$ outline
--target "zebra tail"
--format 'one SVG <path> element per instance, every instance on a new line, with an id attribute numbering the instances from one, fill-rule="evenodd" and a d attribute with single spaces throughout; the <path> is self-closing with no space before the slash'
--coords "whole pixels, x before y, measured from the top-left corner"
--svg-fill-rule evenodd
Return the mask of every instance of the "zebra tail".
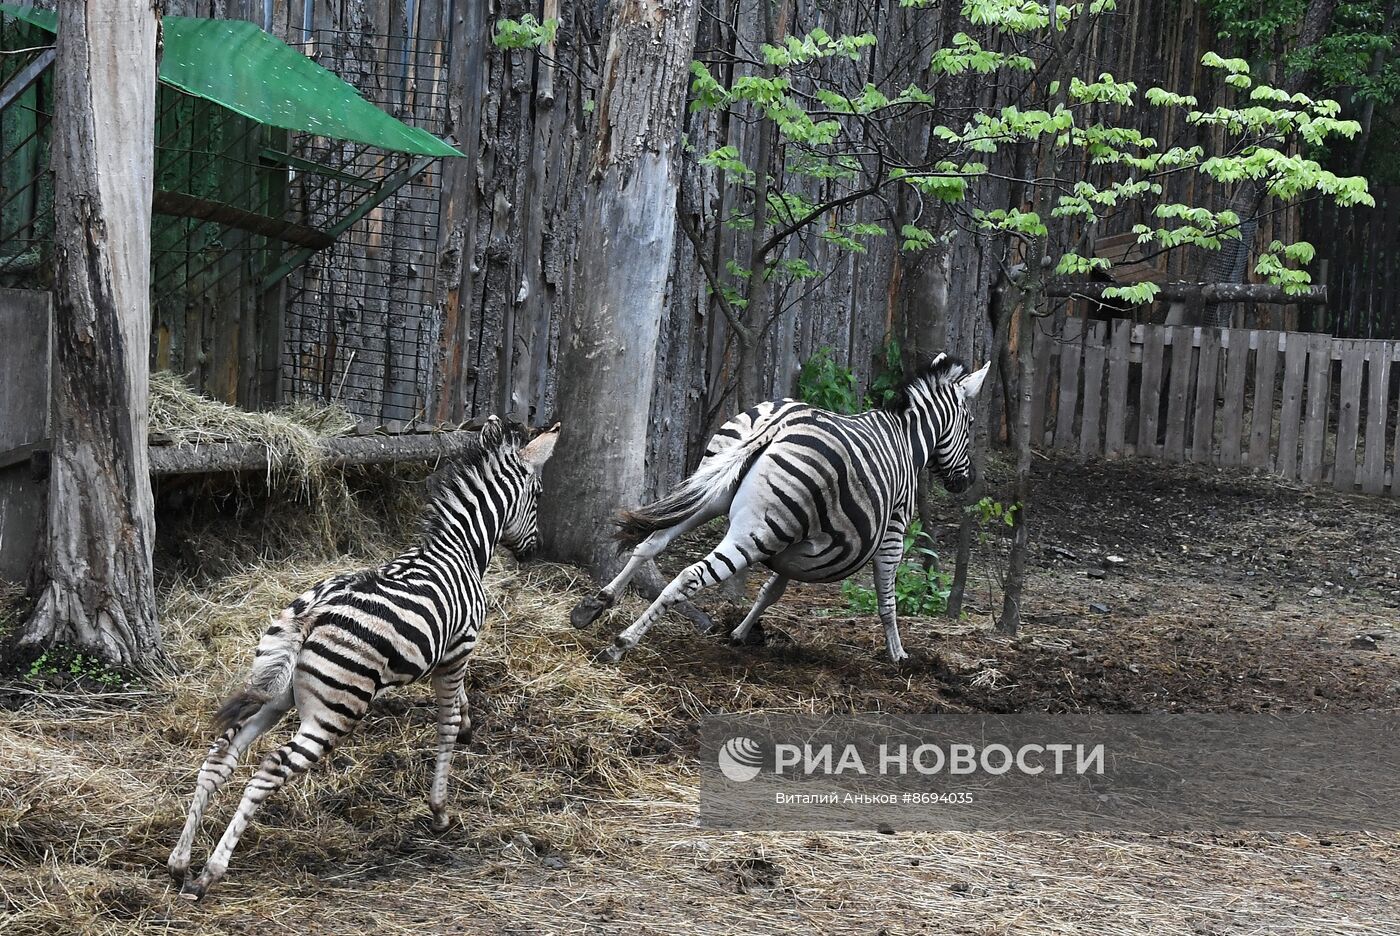
<path id="1" fill-rule="evenodd" d="M 634 509 L 620 511 L 616 519 L 617 528 L 615 535 L 620 553 L 632 550 L 653 533 L 670 528 L 686 520 L 713 498 L 731 493 L 747 471 L 758 451 L 749 446 L 736 445 L 717 454 L 675 489 L 654 503 Z"/>
<path id="2" fill-rule="evenodd" d="M 297 661 L 305 636 L 302 622 L 289 610 L 284 611 L 263 636 L 258 646 L 253 667 L 246 684 L 226 699 L 214 715 L 217 730 L 224 731 L 239 725 L 270 701 L 280 698 L 289 692 Z"/>

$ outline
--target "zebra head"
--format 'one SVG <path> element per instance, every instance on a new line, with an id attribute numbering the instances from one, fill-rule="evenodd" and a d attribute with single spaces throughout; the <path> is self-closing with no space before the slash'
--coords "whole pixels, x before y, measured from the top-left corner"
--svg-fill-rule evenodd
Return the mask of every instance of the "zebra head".
<path id="1" fill-rule="evenodd" d="M 496 442 L 500 467 L 498 474 L 504 487 L 505 513 L 499 542 L 519 558 L 524 558 L 534 551 L 538 544 L 538 506 L 541 487 L 540 473 L 552 454 L 559 435 L 560 426 L 556 423 L 553 427 L 539 434 L 526 445 L 518 445 L 519 437 L 513 433 L 505 434 Z M 495 432 L 501 432 L 498 420 Z M 483 429 L 483 443 L 487 432 Z"/>
<path id="2" fill-rule="evenodd" d="M 990 362 L 971 374 L 962 362 L 941 352 L 901 388 L 885 408 L 892 413 L 905 414 L 924 457 L 924 464 L 932 464 L 949 491 L 960 494 L 977 480 L 972 458 L 973 404 L 989 371 Z"/>

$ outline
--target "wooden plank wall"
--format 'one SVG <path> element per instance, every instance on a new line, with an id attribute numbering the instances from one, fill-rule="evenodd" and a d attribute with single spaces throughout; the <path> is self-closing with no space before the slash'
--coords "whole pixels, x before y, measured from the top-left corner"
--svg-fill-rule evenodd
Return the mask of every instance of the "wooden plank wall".
<path id="1" fill-rule="evenodd" d="M 574 239 L 599 60 L 606 41 L 603 2 L 583 0 L 169 0 L 169 13 L 247 18 L 295 45 L 331 29 L 343 37 L 317 47 L 319 59 L 356 85 L 390 84 L 403 90 L 394 110 L 412 123 L 434 119 L 469 158 L 442 162 L 436 243 L 401 245 L 410 236 L 386 221 L 382 254 L 387 276 L 420 267 L 411 256 L 431 257 L 436 271 L 433 337 L 436 344 L 421 413 L 427 420 L 458 420 L 498 411 L 542 423 L 552 418 L 558 393 L 553 369 L 578 263 L 587 262 L 587 247 Z M 900 316 L 932 316 L 933 301 L 917 255 L 900 255 L 891 238 L 872 239 L 867 253 L 839 252 L 819 237 L 791 250 L 826 274 L 777 297 L 760 356 L 765 395 L 791 395 L 799 363 L 823 346 L 866 381 L 876 375 L 872 363 Z M 709 294 L 692 248 L 678 235 L 652 397 L 647 459 L 653 487 L 664 490 L 696 462 L 706 435 L 731 412 L 737 354 L 727 324 Z M 1137 0 L 1106 19 L 1084 71 L 1134 75 L 1140 82 L 1196 91 L 1206 100 L 1214 74 L 1198 64 L 1203 49 L 1230 50 L 1215 38 L 1201 5 L 1168 0 Z M 926 56 L 909 54 L 965 29 L 955 4 L 940 10 L 908 10 L 897 0 L 788 0 L 775 6 L 781 29 L 800 34 L 819 26 L 831 34 L 871 32 L 881 36 L 880 62 L 850 65 L 860 72 L 897 70 L 907 81 L 925 80 Z M 949 250 L 947 347 L 969 360 L 986 359 L 988 285 L 998 265 L 993 244 L 970 236 L 955 238 Z M 743 60 L 757 60 L 761 0 L 704 0 L 697 49 L 735 49 Z M 713 221 L 743 194 L 703 167 L 690 174 L 707 256 L 741 258 L 742 234 Z M 416 102 L 400 56 L 382 54 L 367 36 L 399 36 L 402 49 L 437 47 L 447 75 L 446 105 L 429 114 Z M 551 55 L 498 51 L 489 40 L 495 20 L 527 14 L 561 21 Z M 699 153 L 729 143 L 750 157 L 754 148 L 750 123 L 699 112 L 687 115 L 686 137 Z M 1009 104 L 1010 84 L 971 81 L 938 86 L 940 97 L 992 109 Z M 793 155 L 778 149 L 771 169 L 781 182 L 815 199 L 832 194 L 834 182 L 786 175 Z M 1127 400 L 1118 393 L 1093 415 L 1113 447 L 1124 426 Z M 841 223 L 872 222 L 897 230 L 900 222 L 874 202 L 842 209 Z M 1210 131 L 1184 123 L 1144 128 L 1165 142 L 1190 146 Z M 1106 347 L 1084 354 L 1083 366 L 1100 368 L 1104 383 L 1129 390 Z M 1196 173 L 1181 173 L 1163 198 L 1193 201 L 1205 197 Z M 1291 238 L 1291 214 L 1274 215 L 1259 239 Z M 390 324 L 379 337 L 387 355 L 409 344 Z M 392 307 L 393 284 L 366 297 L 367 308 Z M 927 126 L 910 126 L 910 139 L 930 147 Z M 309 277 L 328 282 L 336 270 L 320 266 Z M 390 372 L 382 384 L 394 389 L 398 372 Z M 374 415 L 372 398 L 354 403 Z M 1041 417 L 1052 424 L 1060 415 L 1052 409 Z"/>
<path id="2" fill-rule="evenodd" d="M 1318 250 L 1313 264 L 1314 278 L 1328 286 L 1329 305 L 1315 314 L 1311 330 L 1324 331 L 1339 337 L 1370 339 L 1400 339 L 1400 186 L 1380 186 L 1371 188 L 1377 207 L 1340 208 L 1322 200 L 1307 203 L 1304 210 L 1303 235 Z"/>
<path id="3" fill-rule="evenodd" d="M 1033 428 L 1033 438 L 1042 446 L 1110 457 L 1148 457 L 1171 461 L 1247 467 L 1348 492 L 1400 495 L 1400 379 L 1400 341 L 1341 339 L 1307 333 L 1115 323 L 1111 332 L 1101 322 L 1084 329 L 1076 318 L 1059 329 L 1049 326 L 1037 333 L 1036 412 L 1046 414 Z"/>

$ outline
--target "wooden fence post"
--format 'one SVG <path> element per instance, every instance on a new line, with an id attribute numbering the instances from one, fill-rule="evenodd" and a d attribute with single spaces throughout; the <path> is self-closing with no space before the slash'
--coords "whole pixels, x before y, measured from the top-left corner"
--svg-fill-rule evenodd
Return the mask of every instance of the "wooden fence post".
<path id="1" fill-rule="evenodd" d="M 1365 349 L 1361 342 L 1355 340 L 1337 341 L 1341 348 L 1340 391 L 1333 482 L 1336 489 L 1349 493 L 1354 492 L 1357 474 L 1357 457 L 1363 371 L 1364 371 Z"/>
<path id="2" fill-rule="evenodd" d="M 1111 347 L 1109 357 L 1109 383 L 1104 451 L 1106 456 L 1114 457 L 1124 454 L 1126 409 L 1129 382 L 1132 321 L 1124 319 L 1116 319 L 1112 324 Z"/>
<path id="3" fill-rule="evenodd" d="M 1160 326 L 1146 325 L 1144 329 L 1144 339 L 1142 347 L 1142 380 L 1139 397 L 1138 440 L 1137 454 L 1141 456 L 1159 457 L 1162 453 L 1158 438 L 1158 429 L 1160 418 L 1161 387 L 1166 330 Z"/>
<path id="4" fill-rule="evenodd" d="M 1291 479 L 1297 477 L 1298 449 L 1308 337 L 1301 333 L 1285 333 L 1285 372 L 1281 405 L 1280 427 L 1277 472 L 1284 477 Z"/>
<path id="5" fill-rule="evenodd" d="M 1325 446 L 1327 433 L 1329 402 L 1331 386 L 1331 353 L 1332 337 L 1325 335 L 1311 335 L 1308 341 L 1307 407 L 1303 433 L 1303 447 L 1300 474 L 1301 481 L 1314 484 L 1323 479 L 1325 468 Z"/>
<path id="6" fill-rule="evenodd" d="M 1103 395 L 1103 383 L 1106 352 L 1105 344 L 1106 326 L 1104 322 L 1092 322 L 1086 338 L 1084 353 L 1084 401 L 1079 443 L 1079 452 L 1084 455 L 1097 455 L 1103 452 L 1100 442 L 1100 429 Z"/>
<path id="7" fill-rule="evenodd" d="M 1269 470 L 1273 463 L 1271 446 L 1274 409 L 1274 396 L 1277 367 L 1279 334 L 1271 331 L 1260 331 L 1258 335 L 1258 345 L 1256 351 L 1254 395 L 1248 457 L 1248 463 L 1251 467 Z"/>
<path id="8" fill-rule="evenodd" d="M 1194 329 L 1190 327 L 1175 327 L 1170 330 L 1172 341 L 1172 348 L 1167 415 L 1165 458 L 1170 461 L 1182 462 L 1186 460 L 1186 428 L 1189 418 L 1187 409 L 1192 373 Z"/>
<path id="9" fill-rule="evenodd" d="M 1191 460 L 1210 464 L 1214 458 L 1214 420 L 1217 401 L 1217 378 L 1221 345 L 1219 329 L 1209 326 L 1200 328 L 1201 336 L 1195 396 L 1195 410 L 1192 434 Z"/>
<path id="10" fill-rule="evenodd" d="M 1061 350 L 1059 392 L 1054 439 L 1054 446 L 1059 449 L 1072 449 L 1075 443 L 1074 426 L 1077 405 L 1082 355 L 1083 321 L 1078 316 L 1072 315 L 1065 319 L 1061 339 Z"/>
<path id="11" fill-rule="evenodd" d="M 1367 380 L 1369 389 L 1365 438 L 1365 453 L 1361 476 L 1361 485 L 1363 492 L 1377 495 L 1384 492 L 1386 471 L 1386 438 L 1389 404 L 1390 359 L 1395 345 L 1384 341 L 1367 341 L 1366 352 L 1369 360 Z"/>

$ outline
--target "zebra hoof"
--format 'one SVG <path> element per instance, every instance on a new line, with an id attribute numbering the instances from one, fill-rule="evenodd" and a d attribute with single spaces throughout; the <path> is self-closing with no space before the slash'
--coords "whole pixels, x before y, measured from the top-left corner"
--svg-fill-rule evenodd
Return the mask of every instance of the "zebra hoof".
<path id="1" fill-rule="evenodd" d="M 570 622 L 574 628 L 586 628 L 595 622 L 609 606 L 609 603 L 597 597 L 590 597 L 583 600 L 571 611 Z"/>
<path id="2" fill-rule="evenodd" d="M 746 635 L 731 631 L 730 642 L 733 646 L 764 646 L 767 642 L 761 623 L 753 626 Z"/>
<path id="3" fill-rule="evenodd" d="M 594 663 L 603 664 L 616 664 L 624 657 L 625 650 L 613 644 L 600 649 L 593 655 L 592 659 Z"/>
<path id="4" fill-rule="evenodd" d="M 183 885 L 187 877 L 188 871 L 188 863 L 180 863 L 172 859 L 167 865 L 167 870 L 175 885 Z"/>
<path id="5" fill-rule="evenodd" d="M 445 811 L 441 813 L 434 813 L 430 821 L 430 828 L 435 833 L 442 833 L 448 830 L 451 822 L 450 817 Z"/>
<path id="6" fill-rule="evenodd" d="M 207 875 L 202 875 L 198 878 L 185 883 L 181 890 L 180 895 L 183 899 L 193 902 L 199 902 L 206 894 L 211 882 L 207 879 Z"/>

